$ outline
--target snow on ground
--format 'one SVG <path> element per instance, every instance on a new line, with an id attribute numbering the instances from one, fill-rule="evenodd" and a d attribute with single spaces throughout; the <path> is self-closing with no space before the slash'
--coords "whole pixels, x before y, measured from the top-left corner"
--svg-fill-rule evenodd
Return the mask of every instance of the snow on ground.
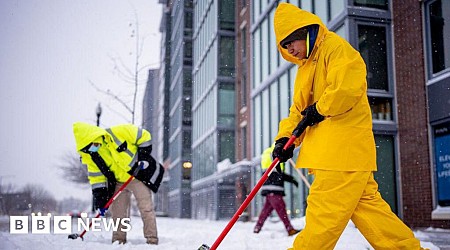
<path id="1" fill-rule="evenodd" d="M 111 232 L 104 231 L 98 232 L 87 231 L 83 241 L 79 238 L 75 240 L 68 239 L 67 235 L 51 234 L 10 234 L 9 230 L 0 232 L 0 249 L 32 249 L 36 250 L 85 249 L 149 249 L 182 250 L 190 249 L 195 250 L 203 244 L 211 246 L 229 221 L 216 221 L 181 219 L 158 217 L 157 221 L 160 244 L 156 246 L 145 244 L 142 229 L 142 220 L 138 217 L 133 217 L 131 223 L 132 229 L 128 234 L 128 243 L 124 245 L 111 244 Z M 253 228 L 256 222 L 237 222 L 219 246 L 218 250 L 271 250 L 286 249 L 292 245 L 294 237 L 288 237 L 282 223 L 275 219 L 268 219 L 259 234 L 253 234 Z M 350 223 L 339 240 L 335 249 L 339 250 L 362 250 L 373 249 L 355 227 Z M 295 228 L 304 228 L 304 218 L 291 220 Z M 429 242 L 422 242 L 422 246 L 435 250 L 440 249 Z M 73 230 L 78 229 L 74 225 Z"/>

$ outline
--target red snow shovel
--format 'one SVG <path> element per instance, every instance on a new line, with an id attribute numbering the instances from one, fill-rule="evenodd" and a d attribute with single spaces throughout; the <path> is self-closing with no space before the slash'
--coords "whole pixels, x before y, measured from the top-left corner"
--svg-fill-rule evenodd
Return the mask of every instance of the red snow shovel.
<path id="1" fill-rule="evenodd" d="M 199 247 L 198 250 L 216 250 L 222 241 L 226 236 L 231 229 L 259 190 L 273 170 L 275 166 L 279 163 L 279 159 L 275 158 L 272 163 L 269 167 L 244 201 L 238 209 L 230 221 L 222 232 L 211 247 L 205 244 Z M 293 132 L 291 137 L 285 145 L 283 149 L 285 150 L 292 145 L 295 140 L 303 133 L 307 126 L 305 119 L 302 119 Z"/>
<path id="2" fill-rule="evenodd" d="M 109 207 L 120 194 L 135 177 L 142 166 L 141 165 L 137 167 L 133 174 L 128 179 L 110 199 L 106 204 L 103 209 L 108 209 Z M 79 237 L 83 240 L 84 240 L 83 236 L 87 231 L 86 229 L 80 234 L 77 233 L 68 235 L 68 238 L 71 239 L 76 239 Z M 101 215 L 100 211 L 96 216 L 95 218 L 99 218 Z M 92 219 L 91 221 L 88 228 L 90 228 L 92 225 Z"/>

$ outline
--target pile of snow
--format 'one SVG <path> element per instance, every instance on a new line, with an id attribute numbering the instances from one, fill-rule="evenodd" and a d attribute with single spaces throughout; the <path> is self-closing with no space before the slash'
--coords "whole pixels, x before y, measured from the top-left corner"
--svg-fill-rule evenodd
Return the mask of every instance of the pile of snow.
<path id="1" fill-rule="evenodd" d="M 167 218 L 157 217 L 159 239 L 159 246 L 147 245 L 143 236 L 141 219 L 134 216 L 131 220 L 132 229 L 128 234 L 128 241 L 126 245 L 111 244 L 111 232 L 102 231 L 98 232 L 87 231 L 84 240 L 78 239 L 74 240 L 68 239 L 67 235 L 49 234 L 11 234 L 7 231 L 0 232 L 0 249 L 32 249 L 36 250 L 85 249 L 148 249 L 181 250 L 191 249 L 195 250 L 203 244 L 211 246 L 229 221 L 213 221 Z M 219 250 L 284 250 L 291 246 L 295 237 L 288 237 L 282 222 L 268 219 L 259 234 L 253 234 L 253 228 L 256 222 L 237 222 L 219 246 Z M 360 250 L 373 249 L 351 222 L 339 240 L 335 249 L 348 250 Z M 300 229 L 304 227 L 304 218 L 291 220 L 294 227 Z M 422 246 L 435 250 L 440 249 L 429 242 L 422 242 Z"/>

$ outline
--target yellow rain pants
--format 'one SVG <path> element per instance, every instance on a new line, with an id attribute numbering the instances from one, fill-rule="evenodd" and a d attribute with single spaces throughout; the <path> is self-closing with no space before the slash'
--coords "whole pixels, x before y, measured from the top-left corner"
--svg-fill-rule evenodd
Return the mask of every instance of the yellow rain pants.
<path id="1" fill-rule="evenodd" d="M 363 171 L 351 172 L 319 170 L 314 169 L 315 180 L 312 185 L 307 199 L 306 220 L 306 226 L 297 236 L 293 244 L 293 250 L 333 250 L 340 236 L 347 225 L 350 219 L 375 250 L 415 250 L 421 249 L 419 240 L 415 238 L 413 232 L 392 212 L 390 207 L 382 198 L 378 190 L 378 186 L 371 171 Z"/>

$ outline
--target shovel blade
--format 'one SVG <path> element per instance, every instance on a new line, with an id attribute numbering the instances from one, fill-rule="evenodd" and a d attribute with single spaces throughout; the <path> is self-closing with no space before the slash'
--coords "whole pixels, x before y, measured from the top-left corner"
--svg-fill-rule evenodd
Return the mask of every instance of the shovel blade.
<path id="1" fill-rule="evenodd" d="M 75 233 L 76 234 L 72 234 L 68 235 L 68 238 L 71 239 L 77 239 L 79 236 L 79 234 Z"/>
<path id="2" fill-rule="evenodd" d="M 210 250 L 210 247 L 208 245 L 204 244 L 197 249 L 199 250 Z"/>
<path id="3" fill-rule="evenodd" d="M 75 233 L 76 234 L 72 234 L 68 235 L 69 240 L 70 239 L 74 239 L 81 238 L 83 240 L 84 240 L 83 236 L 79 234 Z"/>

